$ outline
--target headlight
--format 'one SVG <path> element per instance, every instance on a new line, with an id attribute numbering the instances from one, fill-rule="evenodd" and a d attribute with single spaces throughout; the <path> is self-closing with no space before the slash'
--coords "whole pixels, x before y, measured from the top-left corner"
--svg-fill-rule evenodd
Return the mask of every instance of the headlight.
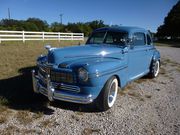
<path id="1" fill-rule="evenodd" d="M 80 80 L 85 82 L 86 81 L 88 80 L 88 72 L 83 68 L 79 68 L 78 72 L 78 76 Z"/>
<path id="2" fill-rule="evenodd" d="M 47 56 L 43 55 L 40 55 L 37 59 L 36 61 L 38 65 L 39 64 L 47 63 Z"/>

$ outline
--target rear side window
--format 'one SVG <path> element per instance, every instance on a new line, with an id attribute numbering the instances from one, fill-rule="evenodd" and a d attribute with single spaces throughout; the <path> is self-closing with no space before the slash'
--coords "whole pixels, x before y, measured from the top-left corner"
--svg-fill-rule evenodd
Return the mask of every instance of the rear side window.
<path id="1" fill-rule="evenodd" d="M 133 40 L 133 45 L 137 46 L 141 46 L 146 44 L 145 35 L 144 33 L 141 33 L 137 32 L 139 33 L 134 33 Z"/>
<path id="2" fill-rule="evenodd" d="M 147 44 L 150 45 L 152 44 L 152 41 L 150 35 L 147 34 Z"/>

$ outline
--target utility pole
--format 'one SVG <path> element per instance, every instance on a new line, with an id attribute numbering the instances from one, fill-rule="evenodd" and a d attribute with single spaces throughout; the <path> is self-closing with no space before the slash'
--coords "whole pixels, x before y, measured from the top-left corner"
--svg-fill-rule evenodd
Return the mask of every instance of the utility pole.
<path id="1" fill-rule="evenodd" d="M 8 18 L 10 21 L 10 9 L 8 7 Z"/>
<path id="2" fill-rule="evenodd" d="M 60 22 L 62 26 L 62 20 L 63 14 L 60 14 Z"/>

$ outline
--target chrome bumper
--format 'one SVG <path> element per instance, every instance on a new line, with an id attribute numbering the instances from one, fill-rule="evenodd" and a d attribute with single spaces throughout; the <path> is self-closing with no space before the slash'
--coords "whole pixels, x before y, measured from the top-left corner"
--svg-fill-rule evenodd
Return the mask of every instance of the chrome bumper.
<path id="1" fill-rule="evenodd" d="M 33 89 L 35 93 L 40 93 L 46 96 L 51 101 L 53 101 L 55 99 L 65 101 L 76 103 L 84 104 L 88 104 L 93 102 L 93 100 L 92 95 L 86 95 L 78 93 L 76 95 L 76 93 L 74 94 L 67 91 L 68 92 L 60 91 L 56 91 L 52 84 L 51 80 L 50 82 L 50 77 L 48 74 L 47 76 L 45 80 L 46 80 L 47 87 L 44 87 L 44 86 L 40 84 L 40 80 L 41 78 L 37 75 L 35 75 L 35 70 L 32 70 L 32 75 Z"/>

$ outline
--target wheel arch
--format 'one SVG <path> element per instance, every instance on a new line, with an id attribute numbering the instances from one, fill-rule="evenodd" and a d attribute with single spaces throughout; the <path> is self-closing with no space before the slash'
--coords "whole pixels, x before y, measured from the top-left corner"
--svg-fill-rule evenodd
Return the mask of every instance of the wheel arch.
<path id="1" fill-rule="evenodd" d="M 115 76 L 117 78 L 118 82 L 118 86 L 121 87 L 121 82 L 120 77 L 116 74 L 114 75 L 113 75 L 110 77 Z"/>

